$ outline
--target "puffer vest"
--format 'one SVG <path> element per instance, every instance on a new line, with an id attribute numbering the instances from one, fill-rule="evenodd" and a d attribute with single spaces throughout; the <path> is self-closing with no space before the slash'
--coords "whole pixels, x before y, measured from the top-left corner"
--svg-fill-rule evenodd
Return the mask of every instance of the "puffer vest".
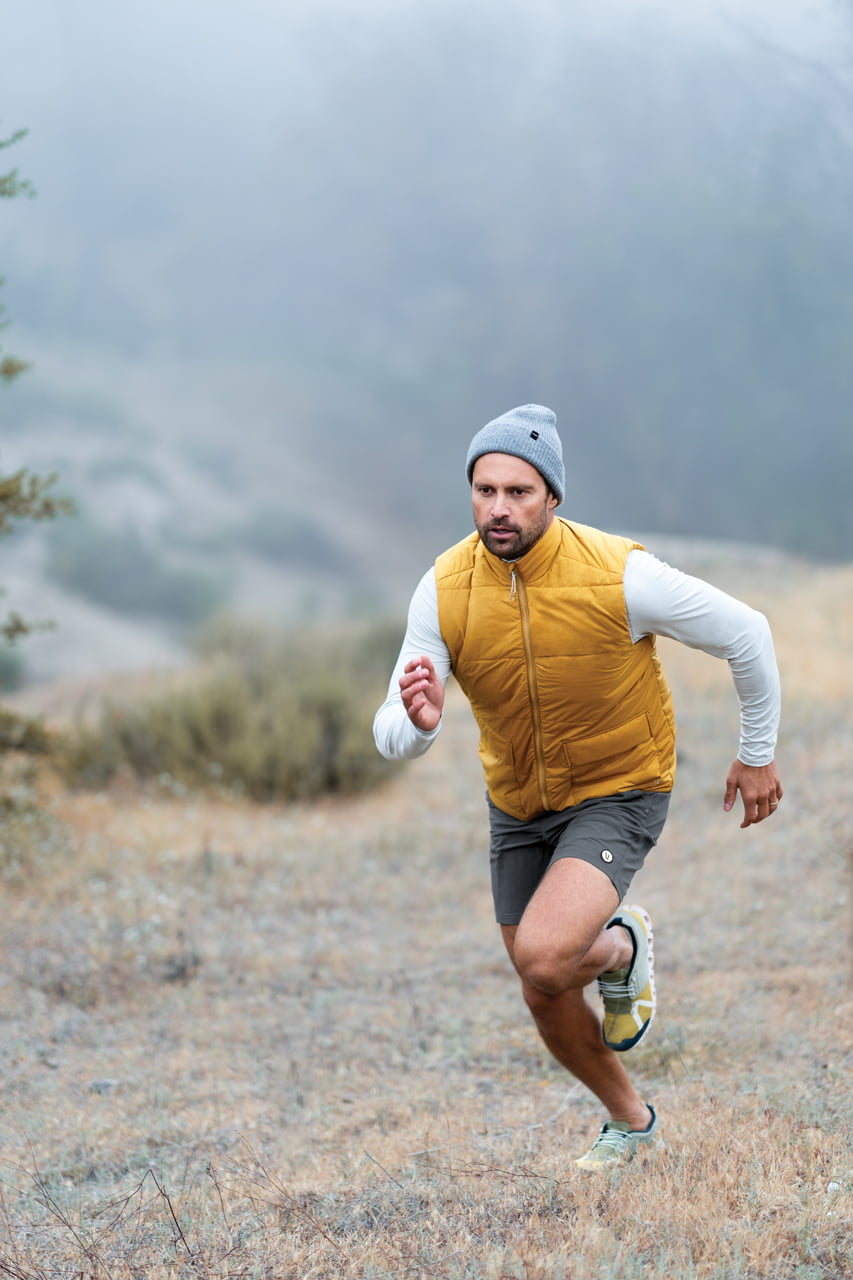
<path id="1" fill-rule="evenodd" d="M 544 534 L 520 560 L 509 564 L 487 551 L 475 532 L 436 559 L 439 625 L 450 654 L 454 675 L 468 698 L 480 729 L 479 753 L 490 798 L 502 811 L 522 820 L 576 805 L 584 800 L 629 790 L 670 791 L 675 777 L 675 726 L 670 692 L 657 659 L 653 635 L 632 643 L 623 589 L 624 568 L 629 552 L 640 544 L 556 517 Z"/>

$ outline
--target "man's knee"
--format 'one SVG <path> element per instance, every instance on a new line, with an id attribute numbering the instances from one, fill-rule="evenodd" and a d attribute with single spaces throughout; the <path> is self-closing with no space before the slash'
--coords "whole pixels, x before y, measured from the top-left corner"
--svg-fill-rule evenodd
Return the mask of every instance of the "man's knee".
<path id="1" fill-rule="evenodd" d="M 522 944 L 516 947 L 514 958 L 516 968 L 522 980 L 526 1000 L 532 1009 L 531 1001 L 541 997 L 548 998 L 560 995 L 574 985 L 572 979 L 575 971 L 577 958 L 566 951 L 548 947 L 527 948 Z"/>
<path id="2" fill-rule="evenodd" d="M 552 994 L 532 985 L 522 977 L 522 993 L 529 1012 L 537 1023 L 544 1023 L 553 1017 L 557 1006 L 560 1002 L 560 998 L 564 993 L 556 993 Z"/>

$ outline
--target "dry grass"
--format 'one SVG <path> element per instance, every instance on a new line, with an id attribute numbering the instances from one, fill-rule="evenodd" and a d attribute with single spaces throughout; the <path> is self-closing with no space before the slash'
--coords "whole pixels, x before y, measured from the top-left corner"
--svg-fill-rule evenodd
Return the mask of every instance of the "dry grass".
<path id="1" fill-rule="evenodd" d="M 779 755 L 787 792 L 777 820 L 745 833 L 720 809 L 723 780 L 735 746 L 735 703 L 722 665 L 693 654 L 667 654 L 681 716 L 682 760 L 670 824 L 635 889 L 656 920 L 661 1011 L 649 1043 L 632 1055 L 634 1075 L 661 1112 L 667 1148 L 611 1179 L 580 1174 L 571 1164 L 601 1123 L 597 1104 L 550 1061 L 527 1019 L 490 915 L 482 792 L 468 714 L 457 700 L 436 750 L 371 798 L 291 808 L 149 797 L 135 790 L 52 797 L 52 810 L 71 840 L 5 889 L 0 975 L 0 1277 L 124 1280 L 201 1277 L 464 1277 L 535 1280 L 676 1277 L 680 1280 L 840 1280 L 853 1269 L 853 1168 L 850 1079 L 853 1056 L 849 912 L 851 883 L 850 722 L 838 691 L 850 689 L 849 571 L 837 571 L 768 599 L 791 703 Z"/>

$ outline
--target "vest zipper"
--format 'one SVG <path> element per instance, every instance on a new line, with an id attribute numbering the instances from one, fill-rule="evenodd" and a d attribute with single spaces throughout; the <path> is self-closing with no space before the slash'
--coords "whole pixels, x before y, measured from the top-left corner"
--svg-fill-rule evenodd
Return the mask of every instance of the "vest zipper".
<path id="1" fill-rule="evenodd" d="M 526 670 L 533 725 L 534 748 L 540 801 L 544 810 L 551 810 L 547 792 L 547 779 L 541 725 L 541 710 L 535 676 L 530 620 L 526 591 L 523 576 L 517 574 L 513 568 L 512 573 L 512 590 L 518 597 L 526 664 Z"/>
<path id="2" fill-rule="evenodd" d="M 511 602 L 517 598 L 516 578 L 516 571 L 514 566 L 511 567 L 510 594 L 509 598 Z"/>

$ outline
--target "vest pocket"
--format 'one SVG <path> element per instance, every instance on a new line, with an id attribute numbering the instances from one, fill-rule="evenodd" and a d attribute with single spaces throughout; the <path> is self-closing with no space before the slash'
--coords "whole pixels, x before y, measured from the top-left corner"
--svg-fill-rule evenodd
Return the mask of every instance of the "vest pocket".
<path id="1" fill-rule="evenodd" d="M 488 790 L 494 802 L 504 811 L 516 814 L 523 810 L 520 787 L 515 767 L 515 759 L 512 742 L 489 729 L 481 726 L 479 754 Z"/>
<path id="2" fill-rule="evenodd" d="M 661 767 L 648 716 L 643 713 L 618 726 L 587 738 L 564 740 L 562 745 L 570 772 L 572 788 L 609 783 L 613 783 L 613 792 L 657 784 L 660 780 Z"/>

